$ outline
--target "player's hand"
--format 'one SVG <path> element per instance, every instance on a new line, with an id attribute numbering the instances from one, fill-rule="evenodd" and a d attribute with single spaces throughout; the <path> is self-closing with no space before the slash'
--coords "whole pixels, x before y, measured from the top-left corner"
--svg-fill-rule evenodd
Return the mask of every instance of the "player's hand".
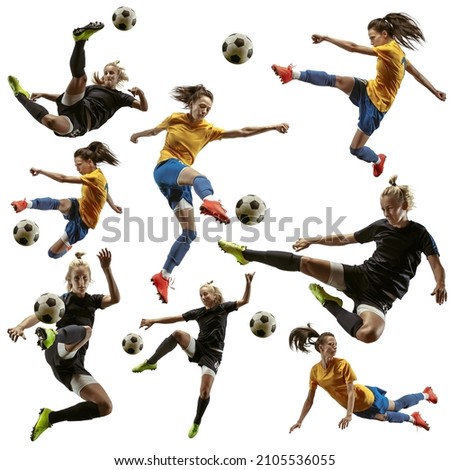
<path id="1" fill-rule="evenodd" d="M 437 98 L 441 100 L 442 101 L 446 101 L 446 93 L 441 91 L 437 90 L 435 94 Z"/>
<path id="2" fill-rule="evenodd" d="M 130 138 L 130 141 L 134 143 L 138 143 L 138 134 L 132 134 Z"/>
<path id="3" fill-rule="evenodd" d="M 38 93 L 32 92 L 30 96 L 30 100 L 35 101 L 38 99 L 43 97 L 43 93 Z"/>
<path id="4" fill-rule="evenodd" d="M 293 249 L 297 252 L 303 250 L 307 248 L 311 245 L 311 242 L 304 238 L 300 238 L 292 245 Z"/>
<path id="5" fill-rule="evenodd" d="M 146 330 L 151 327 L 154 323 L 155 322 L 151 319 L 142 319 L 140 324 L 140 328 L 143 328 L 143 326 Z"/>
<path id="6" fill-rule="evenodd" d="M 12 341 L 17 342 L 18 338 L 21 337 L 25 340 L 26 340 L 26 337 L 24 333 L 24 329 L 18 326 L 17 327 L 11 328 L 8 329 L 7 332 L 9 336 Z"/>
<path id="7" fill-rule="evenodd" d="M 106 269 L 110 267 L 112 257 L 111 253 L 108 249 L 104 248 L 97 254 L 98 260 L 99 258 L 100 264 L 102 269 Z"/>
<path id="8" fill-rule="evenodd" d="M 121 214 L 123 212 L 123 208 L 120 206 L 115 205 L 112 207 L 115 212 Z"/>
<path id="9" fill-rule="evenodd" d="M 289 124 L 285 123 L 280 123 L 282 124 L 278 124 L 275 126 L 275 130 L 277 130 L 279 132 L 284 134 L 288 132 L 289 128 Z"/>
<path id="10" fill-rule="evenodd" d="M 315 44 L 319 44 L 325 40 L 325 36 L 323 35 L 317 34 L 313 34 L 311 38 L 314 45 Z"/>
<path id="11" fill-rule="evenodd" d="M 349 425 L 352 418 L 351 416 L 347 416 L 342 419 L 341 420 L 338 425 L 340 429 L 346 429 Z"/>
<path id="12" fill-rule="evenodd" d="M 30 170 L 30 174 L 31 172 L 32 176 L 36 176 L 40 174 L 41 172 L 41 170 L 33 167 Z"/>
<path id="13" fill-rule="evenodd" d="M 289 433 L 291 433 L 296 429 L 300 429 L 301 425 L 301 424 L 302 423 L 298 422 L 296 423 L 290 427 Z"/>
<path id="14" fill-rule="evenodd" d="M 127 90 L 134 96 L 138 95 L 139 96 L 143 95 L 143 91 L 139 88 L 137 87 L 133 87 Z"/>
<path id="15" fill-rule="evenodd" d="M 447 292 L 445 286 L 439 285 L 438 284 L 430 295 L 435 296 L 436 302 L 440 305 L 442 305 L 446 300 L 447 302 Z"/>
<path id="16" fill-rule="evenodd" d="M 252 281 L 255 274 L 255 272 L 251 273 L 246 273 L 245 276 L 247 284 L 251 284 Z"/>

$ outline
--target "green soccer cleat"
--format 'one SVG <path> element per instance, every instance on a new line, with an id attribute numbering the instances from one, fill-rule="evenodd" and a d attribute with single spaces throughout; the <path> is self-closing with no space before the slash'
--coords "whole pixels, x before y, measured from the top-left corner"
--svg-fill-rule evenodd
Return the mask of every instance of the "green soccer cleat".
<path id="1" fill-rule="evenodd" d="M 100 22 L 92 22 L 83 27 L 77 28 L 73 30 L 73 37 L 75 41 L 86 40 L 87 40 L 94 34 L 104 28 L 104 24 Z"/>
<path id="2" fill-rule="evenodd" d="M 324 306 L 325 302 L 329 301 L 337 303 L 341 308 L 343 304 L 343 303 L 342 299 L 333 296 L 327 293 L 320 285 L 316 284 L 310 284 L 309 287 L 310 290 L 316 299 Z"/>
<path id="3" fill-rule="evenodd" d="M 199 426 L 201 425 L 194 423 L 191 427 L 188 432 L 188 437 L 190 438 L 194 438 L 197 434 L 199 430 Z"/>
<path id="4" fill-rule="evenodd" d="M 41 327 L 38 327 L 35 332 L 38 337 L 37 345 L 41 347 L 42 351 L 43 350 L 49 349 L 54 343 L 56 339 L 57 333 L 55 330 L 48 328 L 50 329 L 45 329 Z"/>
<path id="5" fill-rule="evenodd" d="M 52 426 L 49 420 L 49 414 L 53 411 L 47 408 L 42 408 L 39 414 L 38 419 L 32 430 L 30 438 L 32 442 L 33 441 L 37 440 L 40 435 L 46 430 Z"/>
<path id="6" fill-rule="evenodd" d="M 15 96 L 19 95 L 20 94 L 24 95 L 25 97 L 29 99 L 30 97 L 30 93 L 23 89 L 20 84 L 17 78 L 13 76 L 8 76 L 8 82 Z"/>
<path id="7" fill-rule="evenodd" d="M 248 264 L 250 262 L 244 258 L 243 253 L 247 247 L 236 244 L 232 242 L 228 242 L 222 239 L 217 242 L 221 250 L 234 256 L 239 264 L 244 265 Z"/>
<path id="8" fill-rule="evenodd" d="M 146 370 L 154 370 L 157 368 L 157 364 L 150 364 L 147 360 L 132 369 L 132 372 L 136 373 L 140 373 Z"/>

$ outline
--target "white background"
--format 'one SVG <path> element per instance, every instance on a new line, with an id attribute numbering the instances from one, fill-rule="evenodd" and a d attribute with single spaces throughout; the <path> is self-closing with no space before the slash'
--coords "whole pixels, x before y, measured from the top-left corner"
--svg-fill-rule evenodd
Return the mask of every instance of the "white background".
<path id="1" fill-rule="evenodd" d="M 211 238 L 223 236 L 238 242 L 247 234 L 236 222 L 226 229 L 202 217 L 197 229 L 200 237 L 174 275 L 176 279 L 168 305 L 161 305 L 149 280 L 162 266 L 173 239 L 170 212 L 151 175 L 165 136 L 143 139 L 136 146 L 128 141 L 132 133 L 153 127 L 182 106 L 168 96 L 173 86 L 203 83 L 216 95 L 208 120 L 225 129 L 285 122 L 291 126 L 287 136 L 273 132 L 251 138 L 211 143 L 199 156 L 194 167 L 210 177 L 217 195 L 232 214 L 237 198 L 251 192 L 264 198 L 274 218 L 291 217 L 283 233 L 273 222 L 270 241 L 261 234 L 251 248 L 291 250 L 290 234 L 310 216 L 325 220 L 326 207 L 331 207 L 334 219 L 346 215 L 340 231 L 350 233 L 381 217 L 378 197 L 392 174 L 399 174 L 398 184 L 410 184 L 415 190 L 417 205 L 410 217 L 428 227 L 440 248 L 443 266 L 448 265 L 447 222 L 448 183 L 443 164 L 447 158 L 448 103 L 441 103 L 407 74 L 393 108 L 369 142 L 376 152 L 389 155 L 383 176 L 373 179 L 371 166 L 349 155 L 348 148 L 356 127 L 357 109 L 339 91 L 295 82 L 282 86 L 269 67 L 273 62 L 371 79 L 375 72 L 375 58 L 350 54 L 329 44 L 311 45 L 310 34 L 318 32 L 368 45 L 367 22 L 393 11 L 406 11 L 418 20 L 428 42 L 417 51 L 407 51 L 408 58 L 438 88 L 449 92 L 446 58 L 447 22 L 436 1 L 380 1 L 367 5 L 354 1 L 295 2 L 174 0 L 170 2 L 132 1 L 139 19 L 133 31 L 121 32 L 112 27 L 111 16 L 118 3 L 110 1 L 73 3 L 23 0 L 17 14 L 5 15 L 1 30 L 3 83 L 1 87 L 3 186 L 1 194 L 2 304 L 0 347 L 2 360 L 2 468 L 116 468 L 113 457 L 192 456 L 246 457 L 252 469 L 259 454 L 334 454 L 336 469 L 377 468 L 382 465 L 416 468 L 447 461 L 443 441 L 449 414 L 447 360 L 448 305 L 439 307 L 430 295 L 435 281 L 425 258 L 407 294 L 389 313 L 383 337 L 371 346 L 349 337 L 307 291 L 311 278 L 255 264 L 243 267 L 221 252 Z M 50 196 L 57 198 L 78 196 L 80 187 L 59 184 L 42 176 L 32 178 L 28 169 L 32 166 L 74 175 L 73 152 L 95 140 L 105 141 L 123 162 L 119 168 L 103 166 L 114 200 L 157 232 L 165 222 L 171 235 L 160 243 L 139 239 L 136 223 L 130 225 L 131 241 L 104 242 L 103 219 L 117 215 L 106 206 L 98 227 L 73 249 L 86 251 L 94 275 L 90 293 L 106 293 L 107 286 L 95 255 L 103 246 L 113 251 L 113 270 L 123 298 L 119 304 L 98 314 L 85 365 L 108 392 L 115 406 L 112 415 L 92 422 L 59 423 L 32 443 L 28 436 L 42 406 L 60 410 L 80 401 L 53 378 L 31 329 L 25 341 L 11 342 L 5 331 L 31 313 L 34 301 L 42 292 L 65 292 L 64 277 L 73 252 L 58 261 L 47 258 L 47 249 L 61 234 L 66 223 L 59 213 L 31 211 L 16 216 L 9 203 L 14 199 Z M 15 74 L 28 91 L 62 93 L 70 79 L 69 60 L 73 45 L 72 29 L 98 19 L 107 26 L 86 44 L 88 75 L 119 58 L 130 76 L 129 85 L 143 88 L 150 104 L 147 114 L 124 108 L 101 129 L 76 139 L 60 139 L 34 121 L 11 95 L 5 77 Z M 178 314 L 200 305 L 198 287 L 213 279 L 230 301 L 243 294 L 245 272 L 256 270 L 251 303 L 229 317 L 225 355 L 197 438 L 186 438 L 195 413 L 200 379 L 200 368 L 189 363 L 179 348 L 161 361 L 157 372 L 139 375 L 130 373 L 175 327 L 158 325 L 142 333 L 146 345 L 140 356 L 128 356 L 120 349 L 124 334 L 137 331 L 141 318 Z M 431 425 L 430 433 L 407 424 L 390 424 L 354 418 L 346 431 L 336 426 L 346 412 L 321 390 L 302 428 L 289 436 L 289 428 L 297 419 L 307 393 L 309 369 L 320 357 L 314 352 L 309 356 L 290 351 L 287 339 L 291 329 L 309 322 L 318 330 L 335 332 L 339 346 L 338 356 L 349 359 L 361 383 L 383 387 L 392 400 L 432 385 L 440 397 L 437 406 L 422 401 L 416 408 Z M 224 38 L 234 32 L 246 33 L 254 42 L 254 57 L 240 67 L 226 62 L 220 50 Z M 305 254 L 347 263 L 360 263 L 373 252 L 373 244 L 340 248 L 313 246 Z M 276 333 L 266 340 L 253 337 L 248 326 L 251 315 L 260 309 L 274 313 L 279 323 Z M 35 220 L 42 230 L 39 242 L 28 248 L 17 245 L 10 233 L 16 222 L 25 217 Z M 311 227 L 310 235 L 325 233 L 325 224 Z M 177 324 L 196 336 L 196 324 Z M 203 235 L 207 226 L 213 228 L 208 242 Z M 41 102 L 55 113 L 54 102 Z"/>

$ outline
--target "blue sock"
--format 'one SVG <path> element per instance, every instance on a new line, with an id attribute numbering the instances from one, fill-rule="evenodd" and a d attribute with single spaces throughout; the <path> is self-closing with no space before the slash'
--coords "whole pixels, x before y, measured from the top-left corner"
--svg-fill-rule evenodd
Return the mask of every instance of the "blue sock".
<path id="1" fill-rule="evenodd" d="M 183 230 L 181 234 L 172 246 L 168 255 L 165 263 L 163 269 L 170 273 L 172 272 L 175 267 L 179 265 L 189 250 L 191 242 L 194 241 L 197 235 L 195 231 L 187 230 Z"/>
<path id="2" fill-rule="evenodd" d="M 379 158 L 378 156 L 373 150 L 366 146 L 357 149 L 350 147 L 350 153 L 355 156 L 359 159 L 370 163 L 377 163 L 377 162 Z"/>
<path id="3" fill-rule="evenodd" d="M 394 401 L 395 405 L 395 411 L 398 411 L 402 409 L 408 408 L 415 405 L 420 401 L 424 399 L 424 397 L 423 393 L 414 393 L 416 394 L 412 394 L 406 395 Z"/>
<path id="4" fill-rule="evenodd" d="M 60 206 L 60 200 L 47 197 L 43 198 L 33 199 L 31 208 L 33 209 L 44 210 L 58 210 Z"/>
<path id="5" fill-rule="evenodd" d="M 211 183 L 208 178 L 202 175 L 198 175 L 200 176 L 195 177 L 193 181 L 193 186 L 196 193 L 202 200 L 207 196 L 212 195 L 214 192 Z"/>
<path id="6" fill-rule="evenodd" d="M 386 414 L 386 419 L 388 422 L 397 423 L 407 422 L 410 421 L 410 416 L 404 413 L 403 413 L 396 411 L 387 411 Z"/>
<path id="7" fill-rule="evenodd" d="M 300 75 L 299 80 L 318 86 L 324 86 L 335 87 L 336 81 L 336 75 L 330 75 L 325 72 L 319 71 L 306 70 L 301 72 Z"/>

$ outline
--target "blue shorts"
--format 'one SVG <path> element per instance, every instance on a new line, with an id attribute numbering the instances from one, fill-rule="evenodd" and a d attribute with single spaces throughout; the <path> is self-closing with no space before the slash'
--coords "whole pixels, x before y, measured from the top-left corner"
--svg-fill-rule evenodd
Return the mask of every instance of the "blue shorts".
<path id="1" fill-rule="evenodd" d="M 372 405 L 369 409 L 358 412 L 353 413 L 362 418 L 371 419 L 375 419 L 375 414 L 383 414 L 383 415 L 387 412 L 389 405 L 389 399 L 385 395 L 387 392 L 384 390 L 377 387 L 365 386 L 370 390 L 371 390 L 374 396 L 374 401 Z"/>
<path id="2" fill-rule="evenodd" d="M 361 79 L 355 78 L 354 86 L 349 98 L 352 103 L 359 108 L 359 116 L 358 127 L 366 136 L 371 136 L 376 129 L 378 129 L 383 118 L 386 113 L 379 111 L 372 102 L 369 97 L 366 90 L 367 82 Z"/>
<path id="3" fill-rule="evenodd" d="M 179 202 L 183 199 L 193 207 L 193 201 L 192 197 L 191 186 L 185 185 L 182 186 L 177 184 L 178 177 L 183 169 L 189 167 L 176 158 L 170 158 L 170 159 L 162 162 L 157 165 L 154 171 L 154 179 L 163 195 L 165 196 L 172 210 L 174 210 Z"/>
<path id="4" fill-rule="evenodd" d="M 70 198 L 71 203 L 71 207 L 68 214 L 63 216 L 65 219 L 70 221 L 66 224 L 65 232 L 68 238 L 68 242 L 72 245 L 81 240 L 84 239 L 87 234 L 89 229 L 83 221 L 80 215 L 79 208 L 79 201 L 75 198 Z"/>

